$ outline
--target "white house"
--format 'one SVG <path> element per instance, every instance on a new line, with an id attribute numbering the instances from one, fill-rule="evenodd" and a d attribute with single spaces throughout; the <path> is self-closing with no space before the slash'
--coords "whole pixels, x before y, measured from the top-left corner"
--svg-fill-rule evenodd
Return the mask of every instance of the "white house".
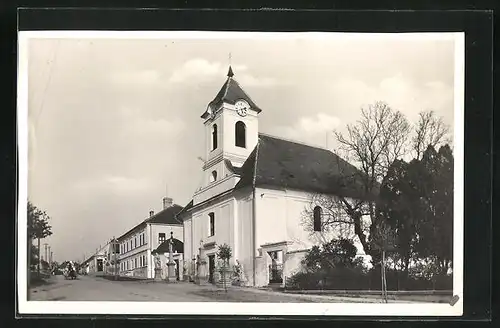
<path id="1" fill-rule="evenodd" d="M 180 205 L 174 204 L 171 198 L 165 197 L 163 200 L 163 210 L 156 214 L 151 210 L 149 217 L 116 239 L 118 240 L 120 253 L 119 258 L 119 269 L 120 275 L 131 276 L 142 278 L 154 278 L 154 262 L 152 252 L 172 235 L 177 239 L 183 240 L 183 228 L 182 223 L 177 220 L 176 216 L 182 208 Z"/>
<path id="2" fill-rule="evenodd" d="M 300 261 L 311 246 L 320 242 L 322 208 L 315 208 L 314 231 L 307 231 L 301 223 L 305 207 L 311 204 L 311 194 L 316 193 L 325 194 L 348 193 L 338 183 L 340 176 L 353 173 L 356 169 L 331 151 L 259 133 L 258 125 L 260 109 L 235 80 L 230 66 L 226 82 L 202 115 L 206 137 L 206 150 L 203 171 L 203 183 L 194 194 L 192 199 L 177 216 L 184 223 L 184 254 L 190 274 L 207 272 L 209 281 L 213 281 L 217 261 L 216 254 L 218 245 L 226 243 L 232 248 L 232 262 L 241 264 L 245 285 L 264 286 L 274 282 L 282 284 L 284 280 L 300 268 Z M 205 263 L 208 268 L 201 270 Z"/>

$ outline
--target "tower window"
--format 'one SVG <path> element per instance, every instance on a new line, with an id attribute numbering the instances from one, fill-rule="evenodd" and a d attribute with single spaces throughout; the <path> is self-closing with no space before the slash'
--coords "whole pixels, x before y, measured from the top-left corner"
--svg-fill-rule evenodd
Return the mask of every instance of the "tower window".
<path id="1" fill-rule="evenodd" d="M 215 182 L 217 179 L 217 170 L 216 172 L 215 170 L 211 172 L 210 181 L 211 182 Z"/>
<path id="2" fill-rule="evenodd" d="M 235 125 L 235 143 L 236 147 L 239 147 L 246 148 L 246 128 L 245 124 L 241 121 L 238 121 Z"/>
<path id="3" fill-rule="evenodd" d="M 313 211 L 313 223 L 314 231 L 317 232 L 321 232 L 322 230 L 321 223 L 321 219 L 322 209 L 320 206 L 316 206 Z"/>
<path id="4" fill-rule="evenodd" d="M 215 123 L 212 127 L 212 150 L 214 150 L 216 149 L 218 145 L 217 144 L 217 126 Z"/>
<path id="5" fill-rule="evenodd" d="M 215 232 L 215 214 L 212 212 L 208 214 L 209 216 L 209 236 L 214 236 Z"/>
<path id="6" fill-rule="evenodd" d="M 159 244 L 163 243 L 166 239 L 166 237 L 165 233 L 159 233 Z"/>

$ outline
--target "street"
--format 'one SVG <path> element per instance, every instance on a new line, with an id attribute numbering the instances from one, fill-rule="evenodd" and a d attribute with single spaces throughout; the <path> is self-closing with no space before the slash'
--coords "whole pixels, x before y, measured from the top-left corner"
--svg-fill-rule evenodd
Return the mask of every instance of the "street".
<path id="1" fill-rule="evenodd" d="M 172 283 L 145 281 L 115 281 L 93 276 L 80 276 L 75 280 L 65 280 L 63 276 L 52 276 L 47 284 L 31 289 L 30 300 L 35 301 L 144 301 L 149 302 L 153 301 L 164 302 L 268 302 L 279 303 L 302 302 L 379 302 L 381 301 L 357 298 L 353 299 L 342 297 L 331 297 L 287 294 L 250 288 L 229 287 L 227 292 L 222 289 L 211 285 L 207 286 L 201 286 L 186 282 Z"/>
<path id="2" fill-rule="evenodd" d="M 301 297 L 269 292 L 252 291 L 239 289 L 229 289 L 227 293 L 222 289 L 211 286 L 200 286 L 190 283 L 181 282 L 169 284 L 164 282 L 142 281 L 114 281 L 92 276 L 80 276 L 75 280 L 65 280 L 63 276 L 52 276 L 49 283 L 32 289 L 30 299 L 34 301 L 142 301 L 177 302 L 209 302 L 213 301 L 244 302 L 308 302 Z"/>

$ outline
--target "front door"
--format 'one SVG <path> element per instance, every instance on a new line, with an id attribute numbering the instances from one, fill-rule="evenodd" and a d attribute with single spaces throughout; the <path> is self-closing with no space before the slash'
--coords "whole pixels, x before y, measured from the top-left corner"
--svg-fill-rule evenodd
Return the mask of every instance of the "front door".
<path id="1" fill-rule="evenodd" d="M 209 268 L 209 281 L 210 283 L 214 283 L 214 279 L 215 263 L 215 255 L 210 255 L 208 256 L 209 262 L 208 260 Z"/>
<path id="2" fill-rule="evenodd" d="M 98 259 L 97 262 L 97 270 L 98 272 L 102 272 L 103 270 L 103 261 L 102 259 Z"/>

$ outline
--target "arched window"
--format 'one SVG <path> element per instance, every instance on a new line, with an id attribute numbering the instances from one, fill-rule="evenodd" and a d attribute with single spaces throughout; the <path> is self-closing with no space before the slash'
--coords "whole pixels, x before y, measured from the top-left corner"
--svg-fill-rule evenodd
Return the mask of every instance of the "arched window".
<path id="1" fill-rule="evenodd" d="M 235 143 L 236 147 L 239 147 L 246 148 L 246 127 L 244 123 L 240 121 L 238 121 L 235 125 Z"/>
<path id="2" fill-rule="evenodd" d="M 314 231 L 321 232 L 322 228 L 321 225 L 321 221 L 322 209 L 320 206 L 316 206 L 314 209 L 313 214 L 313 221 Z"/>
<path id="3" fill-rule="evenodd" d="M 217 179 L 217 170 L 216 172 L 215 170 L 211 172 L 210 181 L 211 182 L 215 182 Z"/>
<path id="4" fill-rule="evenodd" d="M 212 127 L 212 150 L 215 150 L 217 147 L 217 126 L 215 123 Z"/>

